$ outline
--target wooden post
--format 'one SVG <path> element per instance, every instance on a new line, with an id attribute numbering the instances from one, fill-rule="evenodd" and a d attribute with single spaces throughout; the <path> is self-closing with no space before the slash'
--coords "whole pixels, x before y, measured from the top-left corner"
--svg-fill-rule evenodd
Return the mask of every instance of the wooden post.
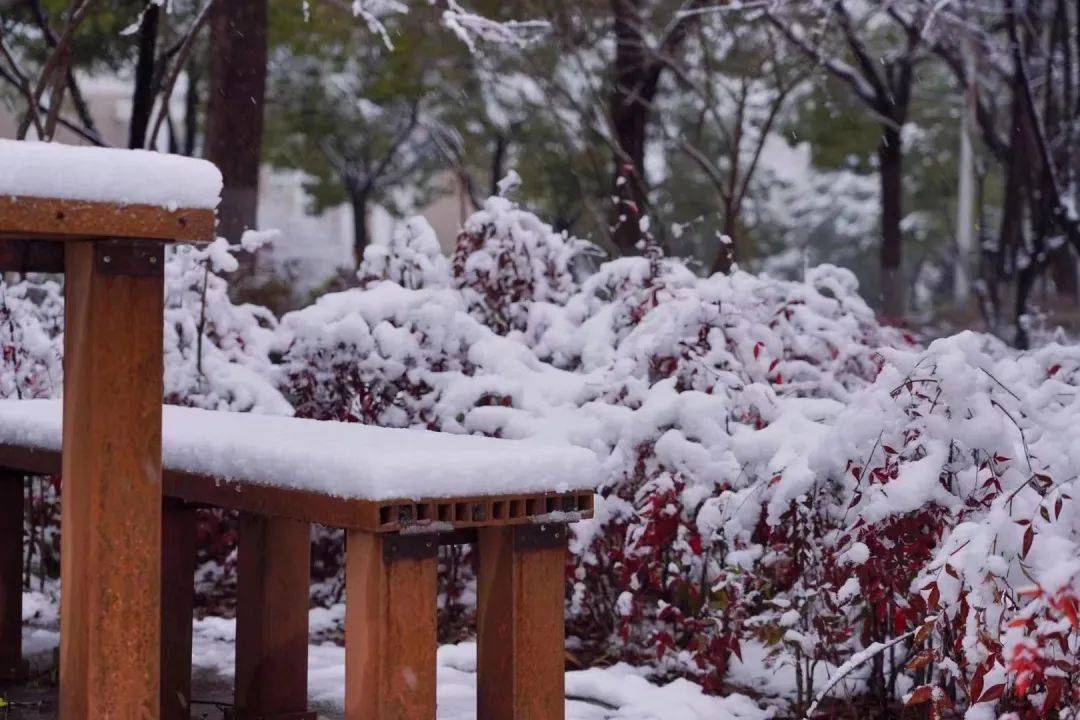
<path id="1" fill-rule="evenodd" d="M 352 529 L 348 534 L 346 548 L 346 655 L 345 720 L 436 720 L 436 696 L 437 602 L 436 596 L 437 540 L 433 535 L 376 534 Z"/>
<path id="2" fill-rule="evenodd" d="M 0 680 L 16 680 L 26 675 L 21 650 L 23 550 L 24 496 L 24 475 L 20 472 L 0 468 Z"/>
<path id="3" fill-rule="evenodd" d="M 301 521 L 241 513 L 238 566 L 235 709 L 238 720 L 290 720 L 315 719 L 315 714 L 307 712 L 308 628 L 310 572 L 310 524 Z"/>
<path id="4" fill-rule="evenodd" d="M 161 245 L 147 242 L 73 241 L 66 246 L 65 371 L 63 406 L 63 485 L 62 492 L 60 717 L 64 720 L 91 718 L 157 718 L 159 714 L 160 619 L 162 355 L 163 331 L 163 285 Z"/>
<path id="5" fill-rule="evenodd" d="M 197 521 L 196 509 L 180 501 L 166 499 L 163 505 L 162 528 L 162 598 L 161 621 L 161 720 L 190 720 L 192 642 L 193 622 L 194 578 L 196 559 Z"/>
<path id="6" fill-rule="evenodd" d="M 564 634 L 564 596 L 567 531 L 564 524 L 481 527 L 478 532 L 478 717 L 482 720 L 561 720 L 565 715 Z"/>

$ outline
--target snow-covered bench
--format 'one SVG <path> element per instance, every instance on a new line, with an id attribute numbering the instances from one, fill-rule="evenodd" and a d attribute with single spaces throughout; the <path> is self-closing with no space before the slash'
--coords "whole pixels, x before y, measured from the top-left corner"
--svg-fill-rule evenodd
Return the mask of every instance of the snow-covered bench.
<path id="1" fill-rule="evenodd" d="M 347 656 L 354 660 L 347 692 L 353 703 L 383 703 L 382 711 L 394 717 L 430 718 L 434 710 L 435 628 L 435 552 L 439 544 L 477 542 L 479 549 L 480 697 L 489 707 L 483 717 L 519 717 L 525 703 L 547 703 L 541 716 L 555 718 L 562 708 L 562 618 L 565 523 L 591 516 L 598 469 L 594 455 L 585 449 L 441 433 L 167 406 L 163 410 L 164 573 L 162 718 L 185 717 L 190 689 L 190 643 L 195 507 L 216 507 L 242 511 L 238 616 L 237 705 L 256 718 L 306 711 L 307 612 L 310 522 L 348 529 Z M 58 400 L 0 400 L 0 464 L 12 481 L 22 473 L 61 473 L 62 407 Z M 378 676 L 354 670 L 369 666 L 368 658 L 379 658 Z M 397 684 L 407 668 L 418 679 L 416 687 Z M 11 556 L 9 577 L 19 577 L 18 551 Z M 381 717 L 375 706 L 368 705 L 356 717 Z M 492 708 L 500 703 L 517 703 L 501 714 Z M 369 683 L 386 683 L 378 692 Z"/>
<path id="2" fill-rule="evenodd" d="M 597 460 L 586 450 L 520 442 L 162 406 L 163 243 L 212 241 L 221 176 L 208 162 L 151 153 L 0 141 L 0 271 L 65 271 L 64 401 L 0 401 L 0 531 L 8 538 L 22 533 L 22 477 L 28 473 L 62 474 L 60 717 L 189 717 L 195 509 L 213 507 L 239 510 L 236 719 L 307 720 L 306 673 L 310 523 L 346 528 L 346 716 L 351 720 L 435 720 L 436 552 L 440 542 L 476 542 L 478 553 L 478 715 L 493 720 L 520 718 L 555 720 L 563 716 L 563 617 L 566 522 L 591 515 Z M 0 541 L 0 674 L 19 664 L 21 554 L 17 543 Z"/>

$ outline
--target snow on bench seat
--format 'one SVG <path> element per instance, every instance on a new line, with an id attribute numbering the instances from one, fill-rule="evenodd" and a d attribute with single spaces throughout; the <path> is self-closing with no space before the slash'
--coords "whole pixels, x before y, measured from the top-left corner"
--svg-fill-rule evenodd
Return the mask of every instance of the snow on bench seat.
<path id="1" fill-rule="evenodd" d="M 114 149 L 24 141 L 0 140 L 0 196 L 45 198 L 129 205 L 149 205 L 173 210 L 180 208 L 213 210 L 217 207 L 222 187 L 222 176 L 214 164 L 204 160 L 150 151 Z"/>
<path id="2" fill-rule="evenodd" d="M 412 500 L 593 491 L 600 478 L 599 462 L 591 451 L 581 448 L 408 429 L 390 429 L 364 425 L 242 413 L 219 412 L 165 405 L 163 415 L 163 462 L 165 470 L 371 501 Z M 59 453 L 62 442 L 62 403 L 58 400 L 0 400 L 0 444 Z"/>

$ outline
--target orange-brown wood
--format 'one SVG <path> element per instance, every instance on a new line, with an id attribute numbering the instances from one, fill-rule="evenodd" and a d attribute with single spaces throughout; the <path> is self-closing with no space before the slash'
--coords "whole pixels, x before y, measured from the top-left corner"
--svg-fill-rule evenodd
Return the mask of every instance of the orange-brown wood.
<path id="1" fill-rule="evenodd" d="M 393 536 L 353 530 L 348 533 L 346 547 L 346 659 L 345 720 L 434 720 L 436 709 L 436 557 L 433 551 L 418 557 L 387 557 L 385 545 Z"/>
<path id="2" fill-rule="evenodd" d="M 191 676 L 194 585 L 196 559 L 197 517 L 195 508 L 178 501 L 165 499 L 162 510 L 162 598 L 161 621 L 161 720 L 191 720 Z"/>
<path id="3" fill-rule="evenodd" d="M 99 238 L 124 238 L 151 239 L 169 242 L 210 242 L 214 240 L 216 220 L 214 210 L 196 209 L 170 209 L 146 205 L 122 205 L 109 203 L 43 198 L 0 196 L 0 238 L 23 239 L 72 240 Z"/>
<path id="4" fill-rule="evenodd" d="M 23 549 L 24 478 L 22 472 L 0 468 L 0 680 L 18 679 L 24 676 L 25 668 L 22 661 L 21 648 Z"/>
<path id="5" fill-rule="evenodd" d="M 310 527 L 307 523 L 285 518 L 269 518 L 241 513 L 238 556 L 236 679 L 236 720 L 256 720 L 315 718 L 307 713 L 308 622 L 310 566 Z"/>
<path id="6" fill-rule="evenodd" d="M 105 276 L 95 267 L 92 242 L 72 242 L 66 247 L 65 364 L 61 564 L 62 586 L 59 710 L 63 720 L 102 718 L 159 718 L 161 501 L 161 423 L 163 315 L 163 280 L 161 276 Z"/>
<path id="7" fill-rule="evenodd" d="M 564 586 L 566 555 L 565 527 L 560 542 L 543 547 L 524 547 L 523 527 L 489 527 L 478 530 L 477 622 L 478 636 L 478 717 L 482 720 L 559 720 L 565 716 L 564 635 Z"/>

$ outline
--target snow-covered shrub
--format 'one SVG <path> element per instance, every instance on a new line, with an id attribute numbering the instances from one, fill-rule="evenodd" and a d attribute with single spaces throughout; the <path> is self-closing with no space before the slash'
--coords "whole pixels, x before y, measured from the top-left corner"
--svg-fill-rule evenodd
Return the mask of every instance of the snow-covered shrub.
<path id="1" fill-rule="evenodd" d="M 1075 604 L 1080 584 L 1080 516 L 1071 498 L 1078 473 L 1076 372 L 1080 365 L 1080 351 L 1054 345 L 1026 355 L 1005 351 L 988 339 L 968 333 L 934 342 L 928 349 L 882 349 L 885 364 L 875 381 L 839 405 L 813 407 L 782 399 L 783 414 L 758 431 L 736 430 L 731 444 L 741 468 L 730 488 L 707 500 L 698 516 L 699 529 L 709 528 L 704 540 L 735 573 L 720 573 L 711 590 L 748 601 L 743 622 L 745 636 L 774 645 L 776 662 L 802 662 L 800 677 L 810 684 L 816 664 L 866 660 L 852 675 L 853 687 L 882 707 L 903 700 L 911 705 L 927 704 L 936 718 L 954 706 L 983 718 L 1013 711 L 1018 718 L 1075 717 L 1080 644 Z M 808 701 L 816 689 L 806 684 L 801 700 Z"/>
<path id="2" fill-rule="evenodd" d="M 14 283 L 0 283 L 0 364 L 0 398 L 26 399 L 52 397 L 58 394 L 62 381 L 62 364 L 63 305 L 61 285 L 50 279 L 33 275 Z"/>
<path id="3" fill-rule="evenodd" d="M 738 652 L 744 625 L 756 612 L 762 589 L 749 587 L 714 542 L 715 501 L 737 485 L 766 471 L 739 443 L 741 437 L 801 437 L 815 416 L 850 399 L 853 392 L 873 381 L 880 363 L 877 347 L 907 342 L 898 332 L 878 326 L 871 311 L 857 295 L 854 280 L 848 272 L 828 267 L 814 270 L 802 284 L 743 274 L 697 279 L 675 269 L 630 275 L 646 281 L 624 295 L 630 302 L 615 303 L 586 317 L 575 330 L 559 329 L 566 358 L 579 356 L 587 367 L 599 362 L 601 351 L 584 347 L 597 337 L 611 337 L 615 344 L 605 365 L 592 373 L 596 400 L 627 411 L 607 464 L 609 475 L 595 521 L 577 530 L 578 566 L 571 615 L 575 629 L 599 642 L 606 634 L 618 633 L 627 659 L 655 662 L 660 673 L 689 674 L 718 689 L 731 652 Z M 591 278 L 581 295 L 567 303 L 567 310 L 596 301 Z M 623 269 L 604 266 L 599 275 L 627 276 Z M 541 340 L 551 348 L 554 323 Z M 617 262 L 641 270 L 647 261 Z M 793 471 L 800 457 L 790 456 Z M 799 537 L 811 540 L 804 528 Z"/>
<path id="4" fill-rule="evenodd" d="M 458 237 L 452 260 L 453 284 L 460 291 L 470 313 L 499 334 L 525 329 L 531 303 L 563 303 L 578 288 L 574 277 L 575 265 L 594 250 L 590 244 L 556 232 L 533 214 L 518 207 L 509 199 L 496 196 L 488 199 L 482 208 L 468 219 Z"/>
<path id="5" fill-rule="evenodd" d="M 442 427 L 442 419 L 434 413 L 438 396 L 428 377 L 432 372 L 472 373 L 468 349 L 486 330 L 463 312 L 458 294 L 448 289 L 410 290 L 389 281 L 323 296 L 310 306 L 283 316 L 277 338 L 282 360 L 278 379 L 301 417 L 357 422 L 388 427 Z"/>
<path id="6" fill-rule="evenodd" d="M 206 409 L 290 415 L 293 409 L 273 384 L 270 350 L 276 336 L 277 318 L 266 308 L 249 304 L 235 304 L 229 299 L 227 282 L 218 274 L 237 270 L 236 249 L 220 238 L 206 247 L 180 246 L 171 250 L 165 268 L 165 398 L 167 403 L 193 406 Z"/>
<path id="7" fill-rule="evenodd" d="M 450 267 L 433 228 L 424 217 L 415 216 L 398 225 L 386 240 L 379 239 L 365 246 L 363 260 L 357 273 L 362 285 L 369 285 L 379 281 L 388 280 L 408 289 L 436 288 L 447 287 L 450 283 Z"/>

